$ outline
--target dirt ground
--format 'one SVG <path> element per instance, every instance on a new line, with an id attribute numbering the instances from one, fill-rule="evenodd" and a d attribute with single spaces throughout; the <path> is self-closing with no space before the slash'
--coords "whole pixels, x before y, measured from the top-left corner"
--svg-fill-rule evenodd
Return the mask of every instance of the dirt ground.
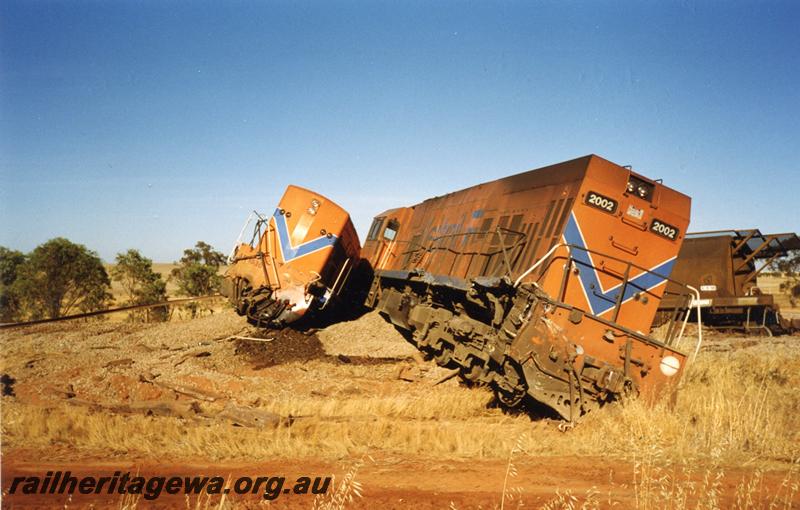
<path id="1" fill-rule="evenodd" d="M 163 496 L 154 502 L 114 495 L 66 496 L 7 494 L 13 477 L 43 475 L 46 471 L 69 470 L 74 474 L 108 476 L 115 471 L 152 475 L 287 476 L 333 476 L 336 488 L 350 472 L 358 482 L 338 505 L 327 500 L 328 507 L 390 508 L 562 508 L 581 507 L 658 508 L 643 501 L 656 489 L 641 482 L 650 468 L 648 484 L 660 476 L 687 477 L 695 486 L 715 491 L 710 508 L 726 508 L 738 503 L 742 485 L 755 484 L 747 494 L 760 506 L 788 485 L 798 485 L 791 459 L 770 458 L 756 464 L 698 462 L 690 473 L 675 463 L 663 469 L 625 457 L 618 448 L 606 455 L 596 448 L 550 446 L 590 439 L 591 421 L 578 426 L 582 431 L 560 433 L 553 421 L 499 410 L 486 390 L 465 387 L 456 377 L 439 384 L 450 372 L 422 359 L 411 345 L 376 313 L 318 331 L 256 331 L 231 311 L 190 321 L 149 325 L 99 321 L 60 323 L 2 332 L 2 483 L 4 507 L 162 507 L 201 508 L 218 507 L 218 500 Z M 312 496 L 287 494 L 269 502 L 256 495 L 226 497 L 223 506 L 293 508 L 327 507 Z M 760 340 L 714 336 L 707 347 L 715 352 L 756 345 Z M 531 436 L 530 446 L 515 448 L 515 437 Z M 793 336 L 780 345 L 800 341 Z"/>
<path id="2" fill-rule="evenodd" d="M 438 458 L 400 458 L 392 456 L 377 456 L 363 463 L 356 474 L 362 487 L 361 496 L 346 504 L 347 508 L 368 509 L 380 508 L 393 509 L 500 508 L 508 462 L 499 460 L 471 460 Z M 595 457 L 570 457 L 523 458 L 515 463 L 516 476 L 510 486 L 512 497 L 506 496 L 505 507 L 510 508 L 540 508 L 559 499 L 555 492 L 580 496 L 595 494 L 594 499 L 600 507 L 636 508 L 636 494 L 631 490 L 634 480 L 626 463 Z M 143 461 L 124 461 L 110 462 L 106 459 L 83 459 L 79 461 L 61 462 L 34 460 L 25 451 L 16 451 L 4 457 L 4 487 L 13 476 L 39 476 L 45 471 L 69 468 L 74 475 L 109 475 L 116 470 L 147 476 L 180 476 L 217 475 L 235 479 L 240 476 L 284 476 L 291 480 L 301 476 L 335 476 L 334 480 L 340 480 L 353 467 L 342 463 L 317 459 L 281 460 L 249 464 L 235 463 L 210 464 L 192 460 L 178 464 Z M 45 508 L 66 504 L 71 507 L 119 507 L 122 500 L 120 495 L 75 496 L 68 501 L 65 496 L 39 495 L 7 498 L 4 502 L 14 507 Z M 261 507 L 296 509 L 313 507 L 313 496 L 285 494 L 270 502 L 264 501 L 260 495 L 229 495 L 227 501 L 238 507 Z M 735 503 L 736 483 L 748 476 L 748 468 L 734 468 L 718 489 L 725 494 L 720 501 L 722 508 L 731 508 Z M 188 504 L 185 496 L 163 496 L 153 502 L 138 498 L 139 505 L 150 507 L 194 507 L 204 499 L 194 496 Z M 762 495 L 766 500 L 771 487 L 779 487 L 783 480 L 779 473 L 769 473 L 763 483 Z"/>

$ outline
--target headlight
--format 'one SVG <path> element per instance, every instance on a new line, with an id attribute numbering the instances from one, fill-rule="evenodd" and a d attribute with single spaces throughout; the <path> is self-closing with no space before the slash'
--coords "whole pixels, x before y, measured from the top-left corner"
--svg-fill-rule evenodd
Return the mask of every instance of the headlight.
<path id="1" fill-rule="evenodd" d="M 633 183 L 634 182 L 628 182 L 627 185 L 627 191 L 628 193 L 632 193 L 635 191 L 635 187 Z"/>
<path id="2" fill-rule="evenodd" d="M 312 199 L 311 203 L 311 207 L 308 208 L 307 211 L 312 216 L 316 214 L 318 209 L 320 205 L 320 202 L 316 199 Z"/>
<path id="3" fill-rule="evenodd" d="M 675 356 L 668 355 L 663 358 L 660 363 L 660 370 L 665 376 L 670 377 L 676 374 L 680 368 L 680 362 Z"/>
<path id="4" fill-rule="evenodd" d="M 641 185 L 640 185 L 637 190 L 638 194 L 641 198 L 645 198 L 646 197 L 648 192 L 647 188 Z"/>

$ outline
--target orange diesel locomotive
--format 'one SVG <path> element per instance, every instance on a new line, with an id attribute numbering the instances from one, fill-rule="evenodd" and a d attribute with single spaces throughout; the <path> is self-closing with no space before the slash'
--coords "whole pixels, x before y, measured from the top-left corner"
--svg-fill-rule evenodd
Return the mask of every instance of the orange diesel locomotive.
<path id="1" fill-rule="evenodd" d="M 367 302 L 405 332 L 412 341 L 443 365 L 459 367 L 464 378 L 493 386 L 500 401 L 514 407 L 528 395 L 570 420 L 607 401 L 629 394 L 652 396 L 663 392 L 684 368 L 687 354 L 677 348 L 688 314 L 676 312 L 658 340 L 648 334 L 689 222 L 690 198 L 659 183 L 599 157 L 592 155 L 474 186 L 411 206 L 388 210 L 374 219 L 362 252 L 375 271 Z M 687 306 L 692 298 L 687 288 L 678 286 Z"/>
<path id="2" fill-rule="evenodd" d="M 297 186 L 289 185 L 273 214 L 267 218 L 254 212 L 246 223 L 229 259 L 230 267 L 226 273 L 222 291 L 231 301 L 240 315 L 246 315 L 249 321 L 259 326 L 280 327 L 293 322 L 310 312 L 327 308 L 342 292 L 354 267 L 359 262 L 360 243 L 348 213 L 332 201 L 320 194 Z M 255 217 L 255 225 L 250 243 L 241 243 L 242 235 Z"/>

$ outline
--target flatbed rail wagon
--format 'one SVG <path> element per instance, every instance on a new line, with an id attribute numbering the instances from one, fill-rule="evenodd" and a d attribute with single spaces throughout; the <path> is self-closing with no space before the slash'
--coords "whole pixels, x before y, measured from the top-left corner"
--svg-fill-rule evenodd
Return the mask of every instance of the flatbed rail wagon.
<path id="1" fill-rule="evenodd" d="M 702 309 L 703 324 L 722 331 L 730 329 L 769 335 L 789 333 L 800 330 L 800 320 L 783 316 L 774 295 L 766 292 L 758 286 L 757 277 L 774 261 L 794 250 L 800 250 L 800 238 L 794 233 L 763 234 L 758 228 L 737 230 L 688 233 L 674 267 L 673 278 L 699 288 L 701 300 L 697 303 Z M 682 304 L 673 297 L 669 297 L 661 302 L 659 310 L 663 317 L 670 314 Z"/>

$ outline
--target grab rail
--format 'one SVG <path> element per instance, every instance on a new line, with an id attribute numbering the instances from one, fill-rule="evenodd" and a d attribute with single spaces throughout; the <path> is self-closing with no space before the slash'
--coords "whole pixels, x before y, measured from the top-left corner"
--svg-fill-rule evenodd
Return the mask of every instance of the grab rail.
<path id="1" fill-rule="evenodd" d="M 530 275 L 546 261 L 551 258 L 558 248 L 565 247 L 569 249 L 569 253 L 566 258 L 570 266 L 575 260 L 572 254 L 572 249 L 580 250 L 590 254 L 594 254 L 609 259 L 626 264 L 624 275 L 619 279 L 622 280 L 620 293 L 616 300 L 613 317 L 616 320 L 623 301 L 624 291 L 630 282 L 631 267 L 637 269 L 644 273 L 653 274 L 665 280 L 688 290 L 692 294 L 681 294 L 690 298 L 686 307 L 687 311 L 696 306 L 697 316 L 698 338 L 690 361 L 695 360 L 702 343 L 702 322 L 700 306 L 700 293 L 696 288 L 668 277 L 656 272 L 615 256 L 592 250 L 579 246 L 566 243 L 558 243 L 552 246 L 549 250 L 514 281 L 514 287 L 518 287 L 524 279 Z M 672 343 L 675 345 L 679 344 L 683 336 L 689 317 L 688 311 L 682 320 L 680 331 Z M 563 279 L 567 278 L 569 272 L 565 271 Z M 670 321 L 671 325 L 675 320 L 675 316 Z M 562 280 L 562 290 L 566 282 Z M 641 289 L 645 292 L 650 292 L 646 289 Z M 592 262 L 591 267 L 596 270 Z M 563 296 L 558 296 L 559 300 Z M 582 264 L 586 263 L 578 261 Z M 668 338 L 664 340 L 672 340 Z"/>

